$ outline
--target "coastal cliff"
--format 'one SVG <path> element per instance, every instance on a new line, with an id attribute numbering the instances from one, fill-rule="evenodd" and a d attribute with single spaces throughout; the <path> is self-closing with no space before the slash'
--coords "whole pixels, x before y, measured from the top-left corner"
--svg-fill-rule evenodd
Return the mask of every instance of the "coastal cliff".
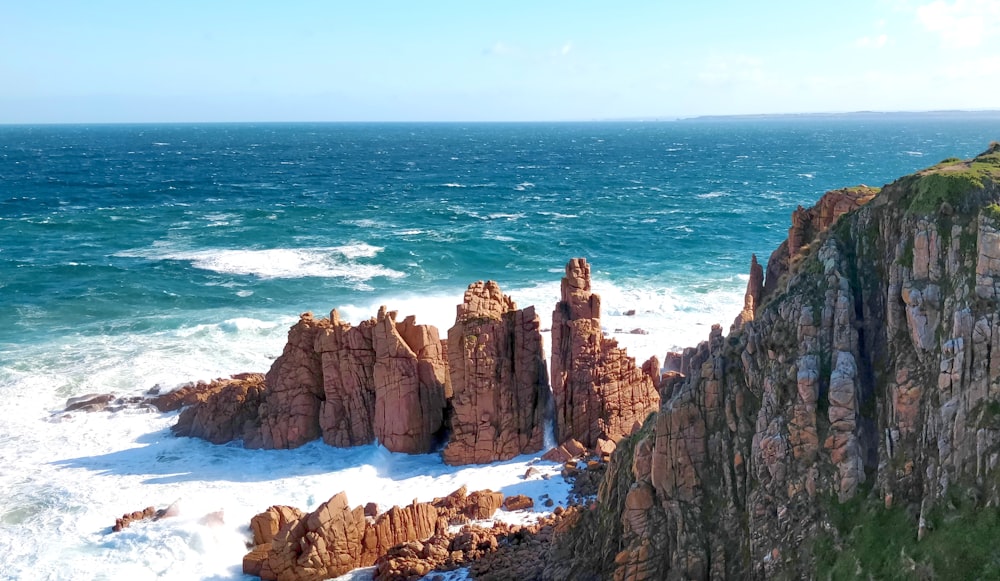
<path id="1" fill-rule="evenodd" d="M 1000 530 L 1000 203 L 1000 143 L 970 161 L 952 159 L 874 190 L 862 187 L 827 193 L 813 209 L 796 211 L 788 240 L 772 255 L 763 284 L 752 271 L 745 308 L 728 336 L 717 326 L 706 342 L 674 358 L 683 377 L 673 377 L 658 412 L 638 433 L 619 444 L 593 509 L 553 546 L 547 574 L 553 578 L 671 579 L 694 578 L 986 578 L 1000 574 L 995 536 Z"/>

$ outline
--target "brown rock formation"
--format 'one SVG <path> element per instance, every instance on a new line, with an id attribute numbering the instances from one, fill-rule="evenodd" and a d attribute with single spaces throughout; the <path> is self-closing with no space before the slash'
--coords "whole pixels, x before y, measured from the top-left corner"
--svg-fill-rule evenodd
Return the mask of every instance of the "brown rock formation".
<path id="1" fill-rule="evenodd" d="M 483 463 L 508 459 L 520 454 L 538 451 L 543 447 L 545 413 L 550 398 L 539 321 L 533 307 L 517 311 L 516 304 L 492 281 L 471 284 L 458 308 L 456 323 L 448 332 L 448 357 L 453 395 L 452 434 L 442 456 L 447 464 Z"/>
<path id="2" fill-rule="evenodd" d="M 514 579 L 534 580 L 542 578 L 546 563 L 546 549 L 558 533 L 566 516 L 555 514 L 541 518 L 538 523 L 525 526 L 496 523 L 490 528 L 466 526 L 456 533 L 438 534 L 423 542 L 410 542 L 394 547 L 376 561 L 375 580 L 380 581 L 411 580 L 421 578 L 435 570 L 449 571 L 462 566 L 469 566 L 473 578 L 496 581 Z"/>
<path id="3" fill-rule="evenodd" d="M 947 162 L 887 185 L 873 201 L 837 219 L 845 204 L 856 205 L 871 197 L 868 188 L 828 193 L 816 208 L 795 213 L 789 239 L 772 258 L 760 301 L 755 301 L 754 317 L 726 339 L 717 326 L 706 343 L 683 353 L 678 368 L 686 377 L 673 386 L 656 419 L 634 437 L 619 442 L 592 517 L 585 514 L 559 553 L 568 565 L 554 579 L 589 573 L 616 579 L 711 578 L 809 578 L 846 552 L 849 576 L 879 577 L 858 555 L 882 550 L 880 546 L 850 547 L 855 531 L 837 525 L 848 517 L 883 532 L 887 518 L 910 523 L 909 539 L 885 538 L 885 558 L 900 561 L 889 569 L 902 575 L 943 576 L 990 576 L 995 564 L 991 555 L 970 570 L 972 553 L 946 566 L 899 546 L 933 535 L 946 535 L 953 519 L 969 519 L 970 511 L 994 510 L 1000 499 L 1000 350 L 1000 151 L 999 147 L 968 162 Z M 587 554 L 582 546 L 600 547 Z"/>
<path id="4" fill-rule="evenodd" d="M 176 502 L 163 509 L 156 509 L 152 506 L 147 507 L 141 511 L 134 511 L 130 513 L 125 513 L 120 517 L 115 519 L 115 523 L 112 527 L 112 532 L 119 532 L 124 529 L 129 527 L 132 523 L 145 520 L 157 521 L 163 518 L 174 517 L 181 513 L 177 502 Z"/>
<path id="5" fill-rule="evenodd" d="M 313 348 L 317 337 L 330 323 L 324 319 L 314 319 L 311 313 L 303 313 L 298 322 L 289 330 L 288 339 L 282 354 L 276 360 L 266 375 L 266 391 L 259 407 L 260 429 L 258 438 L 249 438 L 244 441 L 248 447 L 272 449 L 295 448 L 320 437 L 319 414 L 320 404 L 324 396 L 320 357 Z"/>
<path id="6" fill-rule="evenodd" d="M 450 393 L 447 363 L 436 328 L 426 325 L 416 325 L 414 316 L 407 317 L 400 325 L 395 322 L 396 312 L 387 312 L 383 306 L 379 312 L 373 332 L 373 341 L 375 349 L 375 363 L 373 374 L 375 385 L 375 413 L 373 425 L 376 438 L 390 450 L 411 453 L 425 453 L 432 450 L 435 438 L 443 428 L 445 410 Z"/>
<path id="7" fill-rule="evenodd" d="M 741 330 L 745 324 L 753 320 L 762 295 L 764 282 L 764 273 L 763 269 L 757 261 L 755 253 L 751 259 L 750 273 L 745 296 L 743 309 L 734 322 L 731 332 L 735 332 Z"/>
<path id="8" fill-rule="evenodd" d="M 867 203 L 878 193 L 880 189 L 862 185 L 854 187 L 830 191 L 822 196 L 815 206 L 805 209 L 800 206 L 794 211 L 788 237 L 772 254 L 767 263 L 766 280 L 762 295 L 769 295 L 776 289 L 784 274 L 788 272 L 792 261 L 807 250 L 811 242 L 817 238 L 818 234 L 828 229 L 842 215 Z"/>
<path id="9" fill-rule="evenodd" d="M 618 440 L 632 432 L 659 405 L 659 396 L 651 380 L 615 341 L 604 337 L 600 326 L 600 297 L 591 292 L 590 268 L 584 258 L 569 260 L 562 283 L 562 299 L 553 312 L 552 338 L 553 344 L 551 366 L 557 441 L 574 438 L 588 447 L 595 447 L 598 438 Z"/>
<path id="10" fill-rule="evenodd" d="M 372 443 L 375 438 L 373 422 L 375 415 L 375 382 L 374 378 L 375 352 L 373 340 L 374 328 L 377 324 L 374 319 L 363 321 L 356 326 L 341 321 L 337 310 L 332 310 L 330 317 L 331 325 L 316 337 L 315 350 L 320 354 L 324 391 L 324 398 L 320 410 L 320 422 L 324 442 L 335 447 L 347 447 Z"/>
<path id="11" fill-rule="evenodd" d="M 219 379 L 207 384 L 198 384 L 194 390 L 181 388 L 181 401 L 194 401 L 194 405 L 183 410 L 172 430 L 176 435 L 200 437 L 216 444 L 237 440 L 243 440 L 251 445 L 259 441 L 259 422 L 258 409 L 263 399 L 265 388 L 265 377 L 260 374 L 248 374 L 239 379 Z"/>
<path id="12" fill-rule="evenodd" d="M 449 394 L 447 367 L 444 351 L 435 328 L 416 324 L 412 316 L 397 324 L 394 313 L 382 308 L 377 317 L 354 327 L 341 321 L 335 310 L 329 319 L 316 319 L 306 312 L 290 330 L 287 345 L 266 376 L 249 374 L 184 391 L 171 400 L 194 404 L 183 411 L 173 431 L 179 435 L 199 436 L 215 443 L 242 439 L 248 448 L 294 448 L 321 436 L 331 445 L 347 446 L 371 443 L 376 438 L 392 452 L 423 453 L 432 450 L 445 424 L 444 412 Z"/>
<path id="13" fill-rule="evenodd" d="M 478 491 L 467 495 L 463 489 L 429 503 L 414 502 L 406 507 L 394 507 L 376 517 L 366 516 L 364 507 L 349 508 L 345 493 L 339 493 L 307 515 L 291 507 L 273 507 L 251 519 L 254 548 L 244 557 L 243 567 L 246 574 L 258 575 L 265 580 L 290 581 L 317 581 L 341 575 L 357 567 L 369 566 L 395 546 L 445 535 L 448 522 L 460 522 L 462 518 L 489 519 L 501 504 L 502 495 L 489 491 Z"/>

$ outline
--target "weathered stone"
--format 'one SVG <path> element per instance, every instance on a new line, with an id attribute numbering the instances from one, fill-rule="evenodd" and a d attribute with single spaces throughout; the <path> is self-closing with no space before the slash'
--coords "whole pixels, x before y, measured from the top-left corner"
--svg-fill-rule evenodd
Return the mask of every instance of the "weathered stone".
<path id="1" fill-rule="evenodd" d="M 539 451 L 543 446 L 545 413 L 549 403 L 549 389 L 539 322 L 533 307 L 517 311 L 516 304 L 492 281 L 479 282 L 469 286 L 459 307 L 455 325 L 449 330 L 448 337 L 450 374 L 453 397 L 452 433 L 442 455 L 447 464 L 484 463 L 509 459 L 520 454 Z"/>
<path id="2" fill-rule="evenodd" d="M 552 338 L 552 388 L 555 404 L 556 438 L 560 440 L 575 438 L 588 447 L 595 446 L 598 438 L 618 440 L 631 433 L 637 423 L 641 424 L 659 405 L 659 395 L 651 380 L 615 341 L 604 337 L 600 326 L 600 297 L 591 292 L 590 267 L 583 258 L 569 260 L 561 288 L 561 299 L 553 313 Z"/>

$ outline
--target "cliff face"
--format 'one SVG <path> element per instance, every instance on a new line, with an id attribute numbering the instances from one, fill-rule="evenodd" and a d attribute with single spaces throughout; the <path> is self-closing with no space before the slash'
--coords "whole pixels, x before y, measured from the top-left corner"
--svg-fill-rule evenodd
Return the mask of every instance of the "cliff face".
<path id="1" fill-rule="evenodd" d="M 849 553 L 848 574 L 865 576 L 874 570 L 863 553 L 880 548 L 853 546 L 858 532 L 841 526 L 852 519 L 882 519 L 863 522 L 873 530 L 898 522 L 905 538 L 873 538 L 868 544 L 886 546 L 897 575 L 942 574 L 935 556 L 920 557 L 924 548 L 949 534 L 946 517 L 960 507 L 996 507 L 1000 500 L 1000 205 L 1000 145 L 970 161 L 951 160 L 888 185 L 874 198 L 867 188 L 829 192 L 813 210 L 795 212 L 789 238 L 770 260 L 763 289 L 752 274 L 747 306 L 728 338 L 716 327 L 707 341 L 674 363 L 685 377 L 671 386 L 655 420 L 616 455 L 593 516 L 578 529 L 602 540 L 606 554 L 575 560 L 576 574 L 594 570 L 619 579 L 810 577 L 843 563 L 835 548 Z M 569 536 L 563 548 L 580 541 Z"/>

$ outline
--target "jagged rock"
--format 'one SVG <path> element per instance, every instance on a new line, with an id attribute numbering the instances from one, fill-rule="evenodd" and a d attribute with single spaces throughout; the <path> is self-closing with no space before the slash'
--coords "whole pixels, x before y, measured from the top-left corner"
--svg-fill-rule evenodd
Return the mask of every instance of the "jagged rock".
<path id="1" fill-rule="evenodd" d="M 749 278 L 745 294 L 743 310 L 734 322 L 731 332 L 737 332 L 742 329 L 745 324 L 753 320 L 763 292 L 764 276 L 764 270 L 758 262 L 755 254 L 752 254 Z"/>
<path id="2" fill-rule="evenodd" d="M 436 438 L 444 425 L 444 412 L 450 392 L 448 385 L 448 368 L 437 329 L 428 325 L 416 325 L 414 316 L 407 317 L 400 325 L 395 322 L 396 312 L 387 312 L 383 306 L 379 312 L 373 332 L 373 342 L 375 350 L 375 363 L 373 375 L 375 384 L 375 414 L 373 424 L 375 436 L 388 450 L 410 453 L 426 453 L 432 449 Z"/>
<path id="3" fill-rule="evenodd" d="M 130 513 L 126 513 L 116 519 L 112 529 L 113 532 L 118 532 L 130 526 L 133 522 L 150 519 L 150 520 L 154 518 L 157 510 L 152 506 L 150 506 L 141 511 L 134 511 Z"/>
<path id="4" fill-rule="evenodd" d="M 202 384 L 196 395 L 182 388 L 186 392 L 182 397 L 182 401 L 193 401 L 193 404 L 183 410 L 179 416 L 177 422 L 171 429 L 175 435 L 197 437 L 219 444 L 235 440 L 243 440 L 247 442 L 258 442 L 260 421 L 258 413 L 259 407 L 264 398 L 265 382 L 264 376 L 259 374 L 248 374 L 239 379 L 220 379 L 207 384 Z"/>
<path id="5" fill-rule="evenodd" d="M 659 405 L 659 396 L 652 381 L 614 340 L 603 337 L 600 322 L 600 297 L 591 292 L 590 267 L 583 258 L 569 260 L 561 288 L 561 299 L 553 313 L 552 338 L 553 343 L 551 366 L 557 440 L 573 438 L 592 448 L 599 438 L 617 440 L 631 433 L 635 425 L 642 422 Z"/>
<path id="6" fill-rule="evenodd" d="M 273 506 L 255 516 L 251 520 L 250 527 L 252 534 L 252 538 L 254 546 L 270 543 L 281 528 L 291 522 L 301 519 L 305 515 L 298 508 L 285 506 Z"/>
<path id="7" fill-rule="evenodd" d="M 112 532 L 119 532 L 133 523 L 138 521 L 147 520 L 156 521 L 165 518 L 175 517 L 180 514 L 179 504 L 175 502 L 165 508 L 161 509 L 156 509 L 152 506 L 147 507 L 141 511 L 135 511 L 123 514 L 122 517 L 116 519 L 115 523 L 112 527 Z"/>
<path id="8" fill-rule="evenodd" d="M 250 448 L 292 448 L 321 437 L 332 446 L 364 445 L 377 439 L 394 452 L 423 453 L 433 450 L 443 430 L 450 388 L 444 348 L 434 327 L 416 324 L 412 316 L 397 324 L 394 313 L 382 308 L 377 317 L 354 327 L 341 321 L 336 310 L 329 319 L 316 319 L 308 312 L 290 329 L 285 349 L 266 375 L 248 374 L 180 390 L 177 396 L 166 399 L 164 405 L 174 405 L 176 401 L 192 404 L 182 412 L 173 430 L 176 434 L 202 437 L 216 444 L 239 439 Z"/>
<path id="9" fill-rule="evenodd" d="M 549 401 L 549 390 L 539 320 L 533 307 L 517 311 L 516 304 L 492 281 L 480 281 L 469 286 L 459 307 L 455 324 L 448 332 L 448 357 L 453 395 L 452 433 L 442 455 L 447 464 L 483 463 L 509 459 L 519 454 L 540 451 L 544 437 L 544 417 Z"/>
<path id="10" fill-rule="evenodd" d="M 447 523 L 459 516 L 477 519 L 490 519 L 501 504 L 502 494 L 489 491 L 477 491 L 467 495 L 464 487 L 451 494 L 428 503 L 414 502 L 405 507 L 394 507 L 372 518 L 362 506 L 350 509 L 345 493 L 339 493 L 307 515 L 291 507 L 272 507 L 251 519 L 254 546 L 243 560 L 244 572 L 267 580 L 286 581 L 317 581 L 342 575 L 355 568 L 369 566 L 396 546 L 406 546 L 392 554 L 397 558 L 402 555 L 447 557 L 450 551 L 425 551 L 423 541 L 446 537 Z M 422 574 L 429 572 L 432 567 L 427 567 Z"/>
<path id="11" fill-rule="evenodd" d="M 110 402 L 115 400 L 114 394 L 87 394 L 67 399 L 64 412 L 77 411 L 76 410 L 90 412 L 104 410 Z"/>
<path id="12" fill-rule="evenodd" d="M 289 330 L 288 339 L 282 354 L 276 360 L 266 375 L 266 392 L 259 407 L 260 430 L 259 435 L 245 439 L 245 446 L 256 448 L 276 449 L 295 448 L 320 437 L 319 410 L 324 395 L 320 357 L 314 348 L 317 335 L 330 324 L 327 319 L 314 319 L 311 313 L 302 313 L 299 321 Z"/>
<path id="13" fill-rule="evenodd" d="M 330 313 L 331 325 L 317 336 L 314 348 L 320 355 L 323 376 L 324 398 L 320 410 L 320 423 L 324 442 L 337 447 L 347 447 L 372 443 L 375 438 L 373 422 L 375 415 L 375 382 L 374 378 L 375 352 L 373 341 L 373 330 L 377 322 L 373 319 L 363 321 L 355 326 L 341 320 L 336 309 Z"/>
<path id="14" fill-rule="evenodd" d="M 586 454 L 587 449 L 583 444 L 573 438 L 567 440 L 557 447 L 551 449 L 542 456 L 543 460 L 561 463 L 567 462 L 573 459 L 581 457 Z"/>
<path id="15" fill-rule="evenodd" d="M 813 209 L 795 211 L 789 237 L 769 259 L 763 289 L 726 338 L 716 326 L 707 342 L 668 359 L 667 368 L 684 374 L 667 392 L 655 422 L 634 437 L 619 442 L 591 518 L 585 512 L 567 535 L 556 578 L 585 574 L 618 579 L 708 578 L 808 578 L 817 575 L 817 538 L 832 540 L 837 551 L 848 551 L 830 506 L 865 494 L 871 502 L 901 509 L 913 521 L 913 539 L 941 533 L 930 526 L 932 510 L 947 512 L 957 494 L 980 509 L 1000 502 L 1000 349 L 1000 209 L 1000 144 L 971 162 L 950 160 L 887 185 L 874 199 L 871 187 L 828 192 Z M 899 569 L 931 576 L 953 572 L 924 570 L 903 552 Z M 852 575 L 871 576 L 864 563 L 856 560 Z M 596 553 L 579 550 L 583 546 L 601 547 Z"/>

